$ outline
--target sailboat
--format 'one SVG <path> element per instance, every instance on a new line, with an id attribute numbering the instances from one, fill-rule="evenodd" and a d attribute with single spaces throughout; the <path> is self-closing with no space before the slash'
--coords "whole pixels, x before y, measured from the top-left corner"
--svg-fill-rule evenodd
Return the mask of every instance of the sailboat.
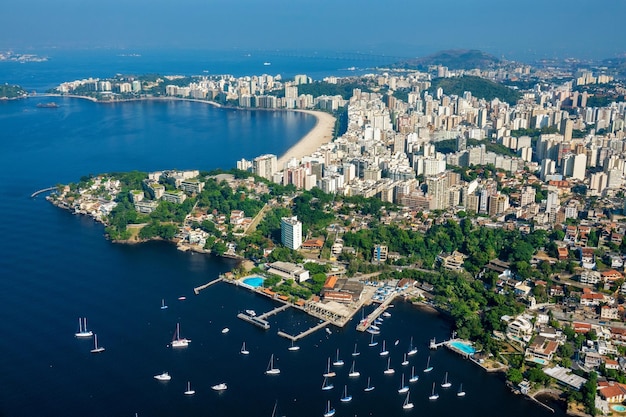
<path id="1" fill-rule="evenodd" d="M 245 341 L 244 341 L 241 348 L 240 353 L 244 355 L 248 355 L 250 353 L 246 348 L 246 346 Z"/>
<path id="2" fill-rule="evenodd" d="M 381 356 L 385 356 L 389 355 L 389 351 L 387 350 L 386 349 L 385 344 L 385 340 L 383 340 L 382 346 L 381 350 L 379 354 Z"/>
<path id="3" fill-rule="evenodd" d="M 324 380 L 321 389 L 324 391 L 330 390 L 334 388 L 334 386 L 332 383 L 328 382 L 328 378 L 324 376 Z"/>
<path id="4" fill-rule="evenodd" d="M 192 390 L 190 386 L 190 382 L 188 380 L 187 386 L 187 390 L 183 393 L 186 395 L 193 395 L 195 394 L 195 390 Z"/>
<path id="5" fill-rule="evenodd" d="M 403 357 L 403 360 L 401 364 L 402 366 L 406 366 L 410 363 L 409 362 L 407 358 L 407 354 L 405 353 Z"/>
<path id="6" fill-rule="evenodd" d="M 272 354 L 269 361 L 268 366 L 265 372 L 265 374 L 270 375 L 275 375 L 280 374 L 280 369 L 278 368 L 274 368 L 274 355 Z"/>
<path id="7" fill-rule="evenodd" d="M 364 390 L 365 392 L 369 392 L 374 390 L 376 388 L 370 384 L 370 377 L 368 377 L 367 386 Z"/>
<path id="8" fill-rule="evenodd" d="M 191 340 L 184 338 L 180 338 L 180 327 L 179 323 L 177 323 L 176 330 L 173 340 L 171 344 L 172 347 L 187 347 Z"/>
<path id="9" fill-rule="evenodd" d="M 291 346 L 287 349 L 290 351 L 298 351 L 300 348 L 300 346 L 294 345 L 294 341 L 292 339 L 291 344 Z"/>
<path id="10" fill-rule="evenodd" d="M 435 400 L 439 398 L 439 396 L 435 391 L 435 384 L 433 381 L 432 391 L 430 397 L 429 395 L 429 400 Z"/>
<path id="11" fill-rule="evenodd" d="M 344 390 L 343 395 L 340 399 L 341 402 L 349 402 L 352 400 L 352 396 L 347 394 L 347 385 L 344 385 Z"/>
<path id="12" fill-rule="evenodd" d="M 465 392 L 463 389 L 462 384 L 461 382 L 459 389 L 458 393 L 457 391 L 457 396 L 460 397 L 464 397 L 466 393 Z"/>
<path id="13" fill-rule="evenodd" d="M 399 390 L 398 388 L 398 393 L 402 394 L 409 391 L 409 386 L 407 385 L 405 385 L 404 378 L 404 373 L 402 373 L 401 380 L 401 384 Z"/>
<path id="14" fill-rule="evenodd" d="M 337 349 L 337 356 L 336 361 L 333 362 L 333 366 L 340 366 L 344 365 L 344 361 L 339 357 L 339 349 Z"/>
<path id="15" fill-rule="evenodd" d="M 374 347 L 378 345 L 378 342 L 374 340 L 374 333 L 373 335 L 372 333 L 370 342 L 368 346 L 370 347 Z"/>
<path id="16" fill-rule="evenodd" d="M 360 351 L 359 353 L 357 349 L 357 345 L 355 342 L 354 350 L 352 354 L 353 357 L 359 356 L 360 355 Z"/>
<path id="17" fill-rule="evenodd" d="M 335 415 L 336 410 L 332 408 L 331 407 L 330 399 L 327 403 L 327 405 L 325 413 L 324 412 L 323 417 L 331 417 Z"/>
<path id="18" fill-rule="evenodd" d="M 331 360 L 329 356 L 328 361 L 326 371 L 323 375 L 325 377 L 332 377 L 336 376 L 336 373 L 330 369 L 330 362 Z"/>
<path id="19" fill-rule="evenodd" d="M 387 368 L 384 372 L 384 374 L 391 374 L 395 373 L 395 371 L 394 369 L 390 367 L 390 359 L 392 358 L 388 358 Z"/>
<path id="20" fill-rule="evenodd" d="M 415 355 L 418 351 L 417 348 L 413 346 L 413 337 L 411 337 L 410 340 L 409 351 L 406 353 L 410 356 L 411 356 Z"/>
<path id="21" fill-rule="evenodd" d="M 74 335 L 77 337 L 89 337 L 93 336 L 93 332 L 87 330 L 86 318 L 79 318 L 79 331 Z"/>
<path id="22" fill-rule="evenodd" d="M 164 299 L 162 299 L 162 301 L 160 309 L 163 310 L 167 309 L 168 307 L 165 303 Z"/>
<path id="23" fill-rule="evenodd" d="M 412 383 L 417 382 L 419 380 L 419 376 L 415 375 L 414 368 L 414 366 L 412 366 L 411 371 L 411 377 L 409 378 L 409 382 Z"/>
<path id="24" fill-rule="evenodd" d="M 98 347 L 98 343 L 97 334 L 94 334 L 94 348 L 89 352 L 94 353 L 100 353 L 106 350 L 104 349 L 106 348 L 99 346 Z"/>
<path id="25" fill-rule="evenodd" d="M 426 368 L 422 371 L 426 373 L 427 373 L 432 371 L 434 367 L 430 366 L 430 355 L 427 360 L 427 363 Z"/>
<path id="26" fill-rule="evenodd" d="M 355 368 L 355 361 L 353 361 L 352 364 L 350 371 L 348 375 L 350 377 L 358 377 L 360 376 L 360 372 L 356 371 Z"/>
<path id="27" fill-rule="evenodd" d="M 410 402 L 409 403 L 409 398 L 410 392 L 407 392 L 407 395 L 403 404 L 403 409 L 412 409 L 414 406 L 414 404 Z"/>
<path id="28" fill-rule="evenodd" d="M 443 383 L 441 385 L 442 388 L 447 388 L 451 387 L 452 384 L 448 381 L 448 372 L 446 372 L 445 375 Z"/>

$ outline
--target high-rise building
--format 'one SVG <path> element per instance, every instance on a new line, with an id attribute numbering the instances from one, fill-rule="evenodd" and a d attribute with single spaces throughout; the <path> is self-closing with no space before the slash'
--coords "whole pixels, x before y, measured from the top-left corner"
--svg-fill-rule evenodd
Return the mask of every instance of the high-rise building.
<path id="1" fill-rule="evenodd" d="M 266 154 L 258 157 L 254 158 L 252 165 L 252 169 L 253 173 L 261 177 L 271 180 L 274 173 L 278 171 L 277 166 L 277 159 L 276 155 L 270 154 Z"/>
<path id="2" fill-rule="evenodd" d="M 293 250 L 297 250 L 302 244 L 302 223 L 297 220 L 297 216 L 292 217 L 285 217 L 281 218 L 281 241 L 283 245 Z"/>
<path id="3" fill-rule="evenodd" d="M 443 173 L 439 175 L 426 178 L 427 191 L 428 195 L 432 197 L 431 205 L 431 209 L 436 210 L 444 210 L 448 208 L 449 202 L 449 194 L 448 179 L 447 174 Z"/>

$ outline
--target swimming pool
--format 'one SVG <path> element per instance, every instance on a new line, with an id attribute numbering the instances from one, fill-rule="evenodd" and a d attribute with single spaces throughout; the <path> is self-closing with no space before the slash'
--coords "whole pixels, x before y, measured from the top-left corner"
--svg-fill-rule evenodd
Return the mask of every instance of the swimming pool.
<path id="1" fill-rule="evenodd" d="M 264 278 L 256 276 L 255 277 L 251 277 L 243 279 L 243 283 L 248 285 L 251 287 L 255 288 L 263 286 Z"/>
<path id="2" fill-rule="evenodd" d="M 473 355 L 476 351 L 471 345 L 461 342 L 457 341 L 454 341 L 450 343 L 451 346 L 460 351 L 464 353 L 469 355 Z"/>
<path id="3" fill-rule="evenodd" d="M 626 406 L 622 405 L 614 405 L 610 406 L 611 409 L 617 412 L 623 413 L 626 412 Z"/>

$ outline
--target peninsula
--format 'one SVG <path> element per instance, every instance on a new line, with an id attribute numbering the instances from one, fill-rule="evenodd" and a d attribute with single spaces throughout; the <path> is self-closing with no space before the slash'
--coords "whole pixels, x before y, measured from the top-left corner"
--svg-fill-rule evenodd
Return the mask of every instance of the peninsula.
<path id="1" fill-rule="evenodd" d="M 624 334 L 624 265 L 626 246 L 624 212 L 624 151 L 626 110 L 623 84 L 608 74 L 580 68 L 574 75 L 562 68 L 538 69 L 516 63 L 493 63 L 500 68 L 452 70 L 441 65 L 423 72 L 401 69 L 345 79 L 330 77 L 317 84 L 305 76 L 284 82 L 278 76 L 177 78 L 93 80 L 62 84 L 57 91 L 92 96 L 105 101 L 123 100 L 126 94 L 146 94 L 210 100 L 246 108 L 326 110 L 346 118 L 345 125 L 330 142 L 331 116 L 318 119 L 313 139 L 300 142 L 280 158 L 264 154 L 250 161 L 237 161 L 237 170 L 105 174 L 81 179 L 80 183 L 61 186 L 48 198 L 56 205 L 90 215 L 107 225 L 107 236 L 118 241 L 171 240 L 180 248 L 248 260 L 226 276 L 228 282 L 241 282 L 251 273 L 263 279 L 258 291 L 340 325 L 358 309 L 361 296 L 368 287 L 378 289 L 365 298 L 384 304 L 390 294 L 406 294 L 411 301 L 436 308 L 449 316 L 460 339 L 473 341 L 476 353 L 457 348 L 487 370 L 506 370 L 511 387 L 532 397 L 548 390 L 561 394 L 573 411 L 607 412 L 619 403 L 626 392 Z M 520 91 L 509 102 L 496 98 L 485 99 L 492 84 L 469 79 L 466 84 L 433 80 L 471 76 L 509 85 Z M 335 88 L 351 85 L 350 96 L 309 95 L 307 88 Z M 453 84 L 480 90 L 450 93 L 445 90 Z"/>

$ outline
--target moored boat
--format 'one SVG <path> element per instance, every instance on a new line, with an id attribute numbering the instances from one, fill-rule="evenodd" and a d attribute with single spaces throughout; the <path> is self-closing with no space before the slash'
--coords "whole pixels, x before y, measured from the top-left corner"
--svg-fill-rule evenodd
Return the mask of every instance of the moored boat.
<path id="1" fill-rule="evenodd" d="M 154 378 L 155 379 L 159 381 L 167 381 L 171 380 L 171 377 L 168 372 L 164 372 L 161 374 L 155 375 Z"/>

